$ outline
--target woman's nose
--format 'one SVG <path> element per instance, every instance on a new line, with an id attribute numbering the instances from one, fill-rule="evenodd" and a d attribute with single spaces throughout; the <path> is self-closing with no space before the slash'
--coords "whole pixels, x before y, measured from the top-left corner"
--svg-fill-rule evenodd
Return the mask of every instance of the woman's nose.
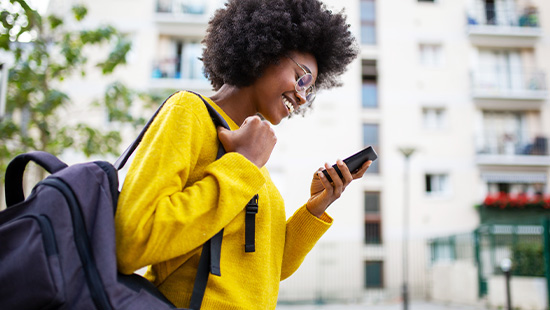
<path id="1" fill-rule="evenodd" d="M 296 96 L 298 99 L 298 105 L 302 105 L 306 103 L 307 101 L 306 94 L 306 90 L 300 92 L 296 92 Z"/>

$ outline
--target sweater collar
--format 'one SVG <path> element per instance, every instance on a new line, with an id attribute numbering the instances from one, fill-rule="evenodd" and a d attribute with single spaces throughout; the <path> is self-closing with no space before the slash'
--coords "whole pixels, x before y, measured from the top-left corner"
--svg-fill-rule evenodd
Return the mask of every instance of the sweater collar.
<path id="1" fill-rule="evenodd" d="M 208 97 L 206 97 L 206 99 L 211 106 L 219 113 L 228 124 L 231 130 L 236 130 L 240 128 L 240 126 L 235 123 L 217 104 Z"/>

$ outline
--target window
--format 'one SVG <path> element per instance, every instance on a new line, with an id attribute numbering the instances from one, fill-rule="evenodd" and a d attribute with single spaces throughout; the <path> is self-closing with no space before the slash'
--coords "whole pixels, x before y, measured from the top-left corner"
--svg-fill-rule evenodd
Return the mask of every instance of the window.
<path id="1" fill-rule="evenodd" d="M 380 204 L 380 192 L 365 192 L 364 196 L 365 228 L 365 244 L 382 244 L 381 235 L 381 227 Z"/>
<path id="2" fill-rule="evenodd" d="M 521 154 L 532 154 L 536 142 L 530 136 L 528 131 L 527 114 L 522 112 L 502 111 L 483 111 L 483 130 L 480 142 L 478 146 L 479 153 L 490 154 L 510 155 Z"/>
<path id="3" fill-rule="evenodd" d="M 437 195 L 444 194 L 449 192 L 449 178 L 447 174 L 425 174 L 426 190 L 426 194 Z"/>
<path id="4" fill-rule="evenodd" d="M 376 150 L 378 154 L 380 154 L 379 143 L 379 124 L 363 124 L 363 143 L 365 147 L 370 145 Z M 379 173 L 379 166 L 380 158 L 373 162 L 369 168 L 366 173 L 376 174 Z"/>
<path id="5" fill-rule="evenodd" d="M 384 288 L 383 273 L 383 261 L 365 261 L 365 288 Z"/>
<path id="6" fill-rule="evenodd" d="M 185 40 L 166 37 L 161 37 L 159 40 L 158 52 L 160 56 L 153 68 L 153 78 L 167 78 L 180 79 L 201 80 L 205 80 L 203 73 L 203 64 L 199 59 L 202 53 L 202 46 L 198 40 Z"/>
<path id="7" fill-rule="evenodd" d="M 446 112 L 444 108 L 435 108 L 427 107 L 422 109 L 423 121 L 423 127 L 427 129 L 442 129 L 446 127 Z"/>
<path id="8" fill-rule="evenodd" d="M 362 108 L 377 108 L 378 106 L 377 75 L 376 60 L 362 60 Z"/>
<path id="9" fill-rule="evenodd" d="M 363 108 L 374 108 L 378 107 L 378 101 L 377 86 L 376 81 L 368 80 L 363 79 L 362 90 L 362 104 Z"/>
<path id="10" fill-rule="evenodd" d="M 364 195 L 364 208 L 365 214 L 380 214 L 380 193 L 378 192 L 365 192 Z"/>
<path id="11" fill-rule="evenodd" d="M 439 44 L 419 44 L 420 58 L 420 63 L 425 66 L 432 67 L 438 67 L 442 66 L 443 62 L 443 57 L 442 46 Z"/>
<path id="12" fill-rule="evenodd" d="M 511 91 L 526 91 L 543 89 L 543 83 L 537 70 L 533 68 L 529 60 L 533 56 L 533 52 L 529 50 L 488 49 L 479 49 L 479 63 L 474 78 L 475 87 L 484 90 L 497 91 L 501 91 L 505 94 Z"/>
<path id="13" fill-rule="evenodd" d="M 361 26 L 361 43 L 367 45 L 374 45 L 376 42 L 376 27 L 375 25 L 376 19 L 375 0 L 361 0 L 360 4 Z"/>
<path id="14" fill-rule="evenodd" d="M 430 242 L 431 254 L 432 259 L 432 263 L 446 261 L 446 262 L 453 261 L 455 257 L 455 245 L 456 247 L 455 237 L 449 237 L 447 238 L 439 238 Z"/>

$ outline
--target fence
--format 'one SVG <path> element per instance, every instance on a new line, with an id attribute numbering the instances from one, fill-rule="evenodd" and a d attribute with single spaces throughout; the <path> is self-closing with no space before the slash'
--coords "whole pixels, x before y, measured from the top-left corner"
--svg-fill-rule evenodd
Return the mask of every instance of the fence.
<path id="1" fill-rule="evenodd" d="M 535 309 L 540 309 L 548 307 L 548 301 L 550 278 L 550 237 L 549 233 L 550 219 L 545 219 L 542 225 L 482 225 L 472 233 L 463 234 L 434 239 L 430 240 L 431 260 L 432 269 L 437 265 L 443 263 L 456 266 L 460 264 L 466 263 L 473 267 L 476 273 L 477 283 L 469 283 L 468 287 L 474 287 L 478 290 L 476 299 L 485 298 L 490 302 L 496 299 L 494 296 L 496 291 L 495 284 L 502 280 L 501 262 L 507 258 L 512 260 L 512 267 L 511 272 L 513 279 L 521 279 L 525 282 L 527 278 L 532 278 L 540 283 L 545 282 L 545 287 L 536 298 L 541 299 Z M 517 293 L 518 297 L 529 292 Z M 449 299 L 456 298 L 452 296 L 444 296 Z M 519 290 L 520 284 L 514 286 Z M 491 291 L 491 285 L 495 291 Z"/>
<path id="2" fill-rule="evenodd" d="M 403 280 L 403 265 L 407 263 L 409 296 L 411 300 L 423 300 L 427 299 L 429 283 L 427 272 L 429 264 L 429 253 L 425 239 L 408 240 L 408 260 L 404 263 L 402 254 L 403 246 L 401 239 L 385 239 L 383 244 L 377 245 L 369 245 L 362 242 L 320 242 L 308 255 L 296 273 L 281 283 L 279 298 L 279 304 L 312 303 L 320 304 L 336 302 L 351 303 L 368 303 L 373 304 L 401 300 Z"/>

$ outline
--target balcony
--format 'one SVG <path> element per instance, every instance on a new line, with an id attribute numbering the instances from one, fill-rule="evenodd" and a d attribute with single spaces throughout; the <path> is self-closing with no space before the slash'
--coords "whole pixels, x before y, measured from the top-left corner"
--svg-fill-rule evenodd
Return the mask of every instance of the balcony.
<path id="1" fill-rule="evenodd" d="M 155 19 L 158 25 L 160 33 L 167 34 L 185 36 L 194 36 L 201 37 L 205 34 L 209 18 L 217 8 L 221 7 L 223 2 L 218 0 L 156 0 Z"/>
<path id="2" fill-rule="evenodd" d="M 546 82 L 546 74 L 540 70 L 525 68 L 515 68 L 507 66 L 485 66 L 473 72 L 472 73 L 472 95 L 474 99 L 483 100 L 498 100 L 498 104 L 502 105 L 501 108 L 509 109 L 513 106 L 518 106 L 516 101 L 530 102 L 534 102 L 538 105 L 542 104 L 548 97 Z M 533 108 L 533 105 L 523 107 L 525 108 Z M 486 108 L 499 108 L 492 106 Z M 505 101 L 510 101 L 507 105 Z"/>
<path id="3" fill-rule="evenodd" d="M 206 11 L 206 6 L 205 1 L 181 0 L 158 0 L 156 10 L 157 13 L 166 13 L 176 15 L 204 15 Z"/>
<path id="4" fill-rule="evenodd" d="M 168 89 L 179 90 L 183 89 L 187 90 L 191 90 L 199 92 L 206 92 L 212 89 L 210 82 L 206 79 L 202 73 L 202 63 L 198 60 L 183 62 L 181 58 L 176 58 L 172 59 L 163 59 L 158 61 L 153 67 L 151 75 L 151 87 L 159 89 Z"/>
<path id="5" fill-rule="evenodd" d="M 520 223 L 524 225 L 539 225 L 542 218 L 546 218 L 550 213 L 550 195 L 542 193 L 512 193 L 501 192 L 497 193 L 492 193 L 487 195 L 479 207 L 480 221 L 485 224 L 516 224 Z"/>
<path id="6" fill-rule="evenodd" d="M 548 137 L 538 136 L 530 140 L 521 136 L 515 139 L 513 134 L 486 134 L 482 137 L 479 137 L 476 158 L 476 164 L 481 165 L 514 166 L 550 166 L 550 155 L 548 149 Z"/>
<path id="7" fill-rule="evenodd" d="M 485 7 L 473 9 L 469 10 L 467 14 L 467 32 L 473 44 L 483 46 L 533 46 L 542 34 L 542 32 L 539 21 L 539 14 L 537 8 L 532 6 L 528 6 L 522 9 L 499 9 L 487 4 Z"/>

